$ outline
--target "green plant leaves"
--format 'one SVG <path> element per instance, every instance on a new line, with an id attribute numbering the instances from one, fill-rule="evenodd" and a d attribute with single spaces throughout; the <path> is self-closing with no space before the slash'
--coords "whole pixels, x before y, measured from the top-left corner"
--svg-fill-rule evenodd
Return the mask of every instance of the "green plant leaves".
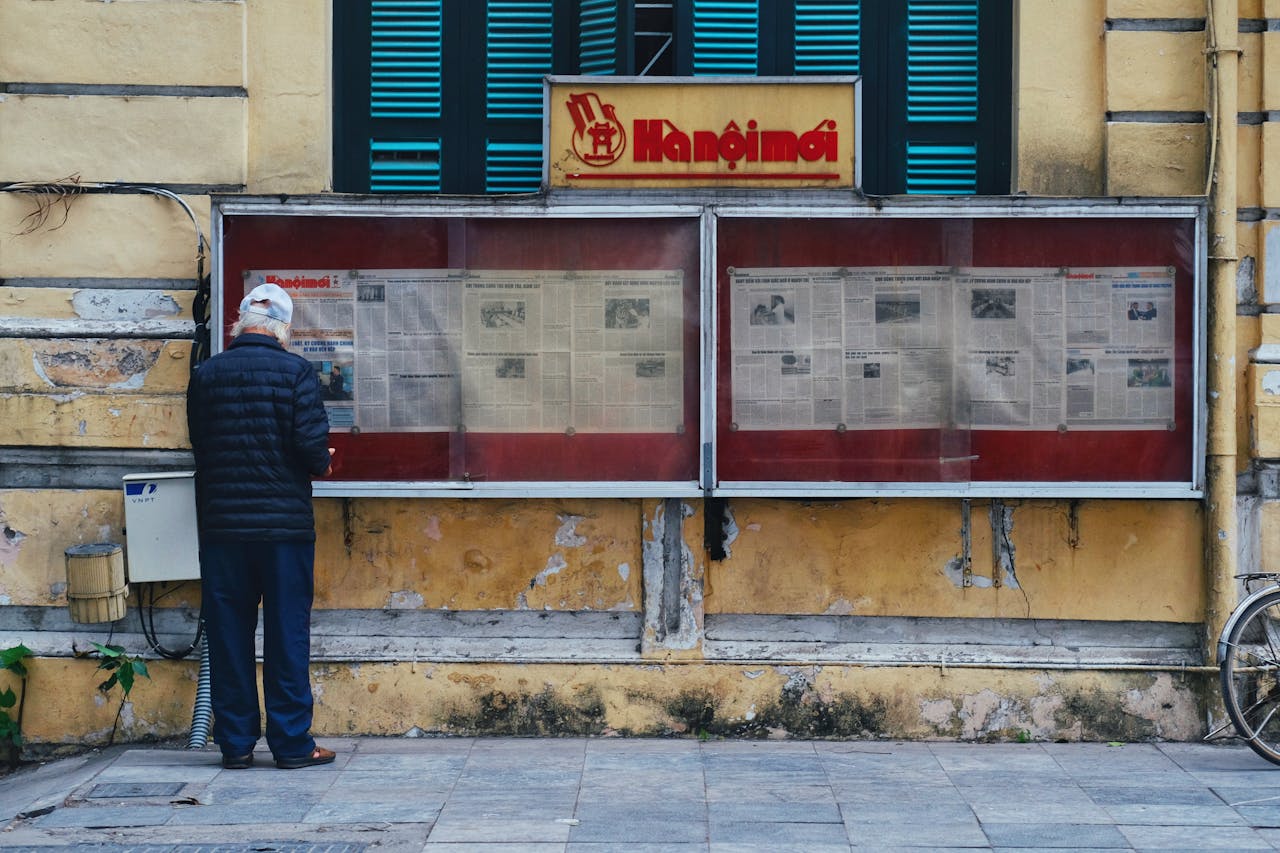
<path id="1" fill-rule="evenodd" d="M 31 650 L 23 644 L 18 644 L 12 647 L 0 650 L 0 669 L 12 671 L 24 679 L 27 675 L 27 669 L 22 662 L 24 658 L 32 656 Z"/>
<path id="2" fill-rule="evenodd" d="M 118 683 L 122 688 L 124 699 L 128 699 L 137 676 L 150 678 L 145 662 L 139 658 L 127 654 L 123 646 L 92 643 L 101 656 L 97 669 L 111 672 L 110 677 L 97 686 L 101 692 L 107 693 Z"/>

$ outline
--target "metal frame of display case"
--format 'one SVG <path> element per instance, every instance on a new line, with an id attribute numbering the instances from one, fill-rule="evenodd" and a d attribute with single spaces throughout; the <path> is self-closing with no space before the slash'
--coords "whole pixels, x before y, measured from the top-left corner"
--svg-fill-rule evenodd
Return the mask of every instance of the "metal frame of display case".
<path id="1" fill-rule="evenodd" d="M 390 197 L 336 197 L 220 196 L 212 201 L 212 330 L 223 329 L 224 217 L 242 216 L 435 218 L 688 219 L 698 226 L 698 302 L 699 438 L 698 481 L 474 481 L 436 480 L 316 481 L 313 493 L 326 497 L 732 497 L 747 496 L 836 498 L 882 496 L 924 497 L 1197 498 L 1203 496 L 1207 421 L 1205 351 L 1207 256 L 1205 205 L 1181 200 L 975 198 L 953 199 L 864 199 L 848 191 L 776 192 L 763 196 L 747 191 L 701 191 L 592 194 L 589 201 L 576 189 L 516 200 L 500 198 L 467 200 Z M 1193 373 L 1190 478 L 1185 481 L 824 482 L 820 481 L 718 481 L 717 415 L 718 295 L 717 228 L 724 219 L 763 218 L 899 219 L 1082 218 L 1182 219 L 1194 221 L 1192 352 Z M 212 335 L 212 352 L 222 350 L 221 334 Z"/>

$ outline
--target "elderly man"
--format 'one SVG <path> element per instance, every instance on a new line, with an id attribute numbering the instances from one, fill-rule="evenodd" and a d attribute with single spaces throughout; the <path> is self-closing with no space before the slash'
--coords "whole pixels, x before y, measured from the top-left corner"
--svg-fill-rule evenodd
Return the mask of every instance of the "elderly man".
<path id="1" fill-rule="evenodd" d="M 327 421 L 318 380 L 310 363 L 287 349 L 293 302 L 283 288 L 262 283 L 243 299 L 229 348 L 198 367 L 190 382 L 187 397 L 188 427 L 195 457 L 204 621 L 210 661 L 215 740 L 221 748 L 224 768 L 249 768 L 261 729 L 256 681 L 255 642 L 259 602 L 263 613 L 263 676 L 267 742 L 279 768 L 292 769 L 333 762 L 334 752 L 317 746 L 310 733 L 313 706 L 309 670 L 315 532 L 310 479 L 333 471 Z"/>

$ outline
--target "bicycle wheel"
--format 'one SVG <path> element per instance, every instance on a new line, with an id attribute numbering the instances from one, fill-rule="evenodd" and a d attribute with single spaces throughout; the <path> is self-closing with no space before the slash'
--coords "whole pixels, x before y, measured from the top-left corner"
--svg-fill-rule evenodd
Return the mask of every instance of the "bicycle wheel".
<path id="1" fill-rule="evenodd" d="M 1251 604 L 1226 637 L 1227 649 L 1220 667 L 1221 684 L 1226 710 L 1238 733 L 1258 755 L 1273 763 L 1280 764 L 1280 589 L 1264 596 Z"/>

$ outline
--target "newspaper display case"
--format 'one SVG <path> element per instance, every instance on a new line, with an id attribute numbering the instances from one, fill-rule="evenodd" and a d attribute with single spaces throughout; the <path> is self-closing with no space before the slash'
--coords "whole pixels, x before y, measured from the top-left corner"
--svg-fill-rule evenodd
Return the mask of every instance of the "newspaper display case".
<path id="1" fill-rule="evenodd" d="M 290 348 L 314 363 L 322 388 L 336 454 L 335 477 L 315 484 L 317 495 L 485 495 L 698 494 L 701 210 L 675 207 L 583 212 L 476 205 L 442 206 L 247 203 L 242 200 L 223 204 L 214 228 L 221 247 L 217 327 L 224 346 L 243 294 L 261 282 L 279 283 L 295 298 Z"/>
<path id="2" fill-rule="evenodd" d="M 648 196 L 541 197 L 522 203 L 470 200 L 222 198 L 214 206 L 215 349 L 225 345 L 242 295 L 259 282 L 275 281 L 296 297 L 291 348 L 314 363 L 326 400 L 338 462 L 335 477 L 315 484 L 318 496 L 888 496 L 1198 497 L 1204 480 L 1204 211 L 1200 205 L 1154 201 L 981 199 L 857 203 L 846 193 L 810 194 L 792 204 L 730 205 L 717 193 Z"/>
<path id="3" fill-rule="evenodd" d="M 918 206 L 902 209 L 719 209 L 716 240 L 716 493 L 723 495 L 906 494 L 997 496 L 1195 496 L 1202 486 L 1202 296 L 1199 287 L 1203 220 L 1193 206 L 1081 204 Z"/>

